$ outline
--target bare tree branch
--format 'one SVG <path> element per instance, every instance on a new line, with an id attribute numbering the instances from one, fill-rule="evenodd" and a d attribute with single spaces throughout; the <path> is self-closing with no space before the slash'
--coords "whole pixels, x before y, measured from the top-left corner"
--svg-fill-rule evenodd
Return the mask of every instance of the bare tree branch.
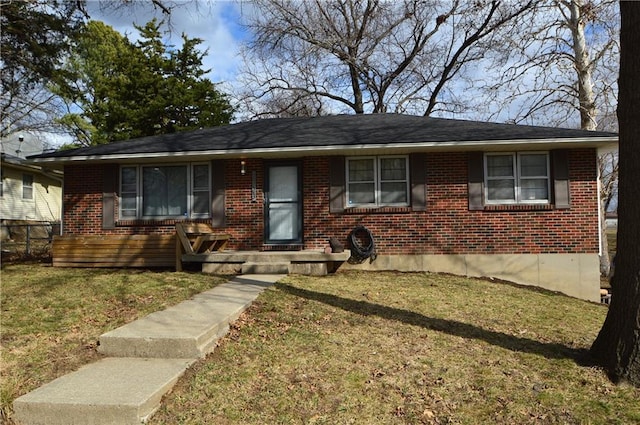
<path id="1" fill-rule="evenodd" d="M 438 0 L 385 2 L 374 0 L 343 0 L 304 2 L 285 0 L 255 0 L 257 12 L 249 17 L 246 24 L 254 36 L 246 51 L 244 81 L 254 83 L 238 96 L 245 100 L 268 101 L 255 95 L 250 87 L 263 87 L 273 81 L 270 77 L 286 80 L 292 87 L 323 99 L 328 104 L 325 110 L 346 108 L 355 113 L 409 110 L 422 113 L 428 108 L 433 111 L 437 102 L 445 109 L 459 110 L 464 108 L 453 92 L 443 88 L 469 64 L 480 60 L 491 43 L 504 35 L 497 31 L 529 11 L 532 3 L 517 5 L 504 5 L 497 1 L 481 2 L 442 1 Z M 285 95 L 286 89 L 279 85 L 269 92 L 269 96 Z M 450 59 L 445 65 L 440 65 L 443 58 Z M 437 96 L 446 92 L 446 99 Z M 486 44 L 479 43 L 486 38 Z"/>

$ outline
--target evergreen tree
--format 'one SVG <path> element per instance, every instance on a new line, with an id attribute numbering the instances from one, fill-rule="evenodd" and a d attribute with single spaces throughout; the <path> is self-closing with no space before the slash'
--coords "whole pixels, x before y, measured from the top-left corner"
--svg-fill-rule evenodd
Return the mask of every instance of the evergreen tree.
<path id="1" fill-rule="evenodd" d="M 103 22 L 90 21 L 82 32 L 72 58 L 69 62 L 69 69 L 73 75 L 73 90 L 61 85 L 60 93 L 67 101 L 72 111 L 76 107 L 80 112 L 66 114 L 61 121 L 76 135 L 79 145 L 90 145 L 108 143 L 126 139 L 225 124 L 231 120 L 233 112 L 226 95 L 218 91 L 214 83 L 203 76 L 209 71 L 202 68 L 202 59 L 207 54 L 197 50 L 202 41 L 182 36 L 183 46 L 179 49 L 164 43 L 158 22 L 153 20 L 141 27 L 136 27 L 140 34 L 140 39 L 134 44 Z"/>

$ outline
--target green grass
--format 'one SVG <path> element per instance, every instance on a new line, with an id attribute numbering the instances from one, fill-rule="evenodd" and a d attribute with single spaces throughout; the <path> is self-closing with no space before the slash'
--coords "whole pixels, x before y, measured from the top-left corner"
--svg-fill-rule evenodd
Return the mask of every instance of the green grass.
<path id="1" fill-rule="evenodd" d="M 101 334 L 150 313 L 170 306 L 223 282 L 225 278 L 199 274 L 129 270 L 81 269 L 61 269 L 35 263 L 3 266 L 1 277 L 1 311 L 0 412 L 0 419 L 9 420 L 12 410 L 11 405 L 14 399 L 50 381 L 100 357 L 96 350 L 96 343 Z"/>
<path id="2" fill-rule="evenodd" d="M 450 423 L 631 424 L 640 422 L 640 390 L 611 384 L 600 369 L 590 366 L 587 351 L 606 315 L 606 307 L 555 294 L 486 281 L 431 274 L 347 273 L 321 278 L 289 277 L 264 293 L 243 316 L 215 352 L 188 371 L 151 420 L 151 424 L 294 424 L 389 424 Z"/>

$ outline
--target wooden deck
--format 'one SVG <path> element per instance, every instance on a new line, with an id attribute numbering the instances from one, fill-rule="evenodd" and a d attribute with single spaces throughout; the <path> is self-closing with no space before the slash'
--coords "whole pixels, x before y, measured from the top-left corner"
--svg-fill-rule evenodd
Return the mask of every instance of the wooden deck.
<path id="1" fill-rule="evenodd" d="M 178 271 L 183 270 L 183 263 L 198 268 L 207 273 L 236 274 L 258 273 L 269 274 L 273 273 L 282 274 L 290 273 L 314 275 L 323 275 L 334 271 L 350 257 L 349 250 L 342 253 L 328 253 L 310 250 L 296 251 L 230 251 L 225 249 L 230 235 L 217 231 L 206 225 L 188 226 L 177 226 L 175 235 L 74 236 L 55 236 L 52 247 L 53 267 L 93 267 L 174 268 Z"/>

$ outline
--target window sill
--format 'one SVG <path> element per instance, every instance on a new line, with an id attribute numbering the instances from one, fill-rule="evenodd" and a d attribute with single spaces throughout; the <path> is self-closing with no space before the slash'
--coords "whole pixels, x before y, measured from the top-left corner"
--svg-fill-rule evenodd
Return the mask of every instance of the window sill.
<path id="1" fill-rule="evenodd" d="M 556 209 L 553 204 L 492 204 L 484 206 L 484 211 L 548 211 Z"/>
<path id="2" fill-rule="evenodd" d="M 391 206 L 383 206 L 379 207 L 357 207 L 345 208 L 344 213 L 347 214 L 389 214 L 410 213 L 412 210 L 410 206 L 399 206 L 395 207 Z"/>

